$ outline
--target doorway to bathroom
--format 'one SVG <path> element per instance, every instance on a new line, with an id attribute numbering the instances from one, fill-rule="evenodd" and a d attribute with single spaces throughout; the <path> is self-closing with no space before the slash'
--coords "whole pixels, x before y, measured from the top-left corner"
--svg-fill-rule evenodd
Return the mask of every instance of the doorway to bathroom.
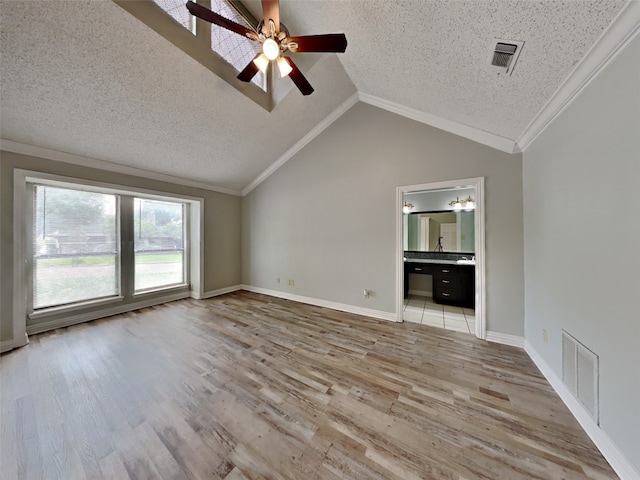
<path id="1" fill-rule="evenodd" d="M 397 320 L 424 324 L 473 334 L 479 338 L 486 338 L 484 222 L 484 177 L 398 187 L 396 199 L 397 223 Z"/>

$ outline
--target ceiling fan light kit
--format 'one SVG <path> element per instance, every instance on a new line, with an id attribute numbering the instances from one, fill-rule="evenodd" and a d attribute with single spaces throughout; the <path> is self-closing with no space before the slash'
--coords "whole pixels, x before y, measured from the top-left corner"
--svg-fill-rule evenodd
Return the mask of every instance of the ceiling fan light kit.
<path id="1" fill-rule="evenodd" d="M 347 44 L 346 36 L 342 34 L 329 34 L 291 37 L 286 27 L 279 20 L 279 0 L 262 0 L 262 6 L 264 19 L 260 22 L 255 31 L 234 22 L 190 0 L 185 4 L 190 13 L 195 16 L 262 44 L 262 53 L 257 54 L 254 58 L 237 77 L 241 81 L 250 82 L 258 71 L 265 72 L 272 61 L 276 62 L 281 78 L 288 75 L 303 95 L 310 95 L 314 90 L 290 57 L 284 55 L 287 51 L 293 53 L 315 52 L 336 53 L 342 53 L 346 50 Z"/>
<path id="2" fill-rule="evenodd" d="M 263 53 L 259 53 L 252 61 L 258 68 L 262 73 L 266 72 L 268 66 L 270 61 L 268 57 Z"/>
<path id="3" fill-rule="evenodd" d="M 292 68 L 289 64 L 284 57 L 280 57 L 277 61 L 278 68 L 280 73 L 281 77 L 282 78 L 289 75 L 293 69 Z"/>
<path id="4" fill-rule="evenodd" d="M 264 55 L 270 60 L 274 60 L 278 58 L 280 54 L 280 48 L 278 44 L 274 39 L 270 38 L 266 38 L 262 44 L 263 50 Z"/>

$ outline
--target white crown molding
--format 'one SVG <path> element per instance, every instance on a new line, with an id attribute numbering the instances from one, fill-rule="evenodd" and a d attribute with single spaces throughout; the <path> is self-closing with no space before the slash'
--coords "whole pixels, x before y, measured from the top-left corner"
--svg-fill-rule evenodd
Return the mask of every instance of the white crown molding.
<path id="1" fill-rule="evenodd" d="M 601 429 L 564 384 L 561 379 L 546 362 L 542 357 L 526 339 L 524 348 L 526 352 L 559 396 L 617 474 L 621 480 L 640 480 L 640 474 L 631 463 L 618 448 L 608 435 Z"/>
<path id="2" fill-rule="evenodd" d="M 352 107 L 358 100 L 358 92 L 353 94 L 321 121 L 303 137 L 290 148 L 259 175 L 248 185 L 240 192 L 244 197 L 259 185 L 303 148 Z"/>
<path id="3" fill-rule="evenodd" d="M 202 182 L 195 181 L 160 173 L 87 157 L 68 153 L 46 148 L 5 139 L 0 139 L 0 150 L 62 162 L 118 173 L 140 177 L 195 188 L 238 196 L 240 195 L 240 191 L 217 186 Z"/>
<path id="4" fill-rule="evenodd" d="M 454 134 L 507 153 L 519 153 L 516 142 L 513 140 L 484 131 L 453 121 L 387 100 L 375 96 L 367 93 L 359 92 L 359 100 L 363 102 L 433 127 Z"/>
<path id="5" fill-rule="evenodd" d="M 258 287 L 247 285 L 242 285 L 242 289 L 252 292 L 312 305 L 374 318 L 394 322 L 396 322 L 396 315 L 395 313 L 376 310 L 314 298 Z"/>
<path id="6" fill-rule="evenodd" d="M 519 137 L 517 143 L 522 151 L 526 150 L 536 137 L 542 133 L 548 125 L 570 105 L 573 101 L 607 66 L 640 32 L 640 0 L 628 0 L 627 4 L 624 6 L 612 22 L 543 107 L 540 111 Z"/>
<path id="7" fill-rule="evenodd" d="M 524 337 L 507 334 L 496 332 L 490 331 L 486 331 L 486 340 L 490 342 L 502 344 L 516 347 L 520 348 L 524 348 L 525 344 L 525 340 Z"/>

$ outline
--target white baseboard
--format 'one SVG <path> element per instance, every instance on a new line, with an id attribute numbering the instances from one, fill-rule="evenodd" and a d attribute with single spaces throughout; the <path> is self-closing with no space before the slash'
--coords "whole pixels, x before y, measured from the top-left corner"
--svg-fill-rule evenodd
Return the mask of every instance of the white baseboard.
<path id="1" fill-rule="evenodd" d="M 17 348 L 27 345 L 30 342 L 26 333 L 24 335 L 24 339 L 21 341 L 15 339 L 11 339 L 0 342 L 0 353 L 4 353 Z"/>
<path id="2" fill-rule="evenodd" d="M 0 342 L 0 353 L 4 353 L 13 349 L 14 347 L 14 341 L 12 338 L 11 340 L 7 340 Z"/>
<path id="3" fill-rule="evenodd" d="M 54 320 L 39 323 L 27 326 L 27 334 L 36 334 L 59 328 L 62 328 L 89 321 L 131 311 L 156 305 L 190 297 L 190 292 L 181 292 L 161 297 L 152 298 L 133 303 L 121 304 L 108 308 L 95 311 L 82 313 Z"/>
<path id="4" fill-rule="evenodd" d="M 525 341 L 524 349 L 559 396 L 614 470 L 621 480 L 640 480 L 640 474 L 609 437 L 595 422 L 552 369 L 528 341 Z"/>
<path id="5" fill-rule="evenodd" d="M 192 297 L 197 299 L 201 298 L 204 299 L 213 297 L 225 294 L 234 292 L 243 289 L 243 285 L 233 285 L 235 286 L 226 287 L 218 289 L 205 292 L 202 297 L 198 297 L 193 294 L 196 292 L 192 292 Z"/>
<path id="6" fill-rule="evenodd" d="M 498 343 L 502 344 L 516 347 L 520 348 L 524 348 L 525 344 L 525 340 L 524 337 L 507 334 L 496 332 L 490 331 L 486 331 L 486 340 L 494 343 Z"/>
<path id="7" fill-rule="evenodd" d="M 249 285 L 242 285 L 243 289 L 248 291 L 286 299 L 294 301 L 346 312 L 370 317 L 383 320 L 397 322 L 397 316 L 395 313 L 382 311 L 344 304 L 330 301 L 303 296 Z"/>

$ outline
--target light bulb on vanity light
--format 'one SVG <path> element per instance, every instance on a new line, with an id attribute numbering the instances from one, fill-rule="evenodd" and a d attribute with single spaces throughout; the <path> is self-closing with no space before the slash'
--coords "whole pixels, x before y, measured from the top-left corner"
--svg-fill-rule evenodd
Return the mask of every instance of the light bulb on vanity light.
<path id="1" fill-rule="evenodd" d="M 475 201 L 469 196 L 464 202 L 464 207 L 465 211 L 473 211 L 475 208 Z"/>

